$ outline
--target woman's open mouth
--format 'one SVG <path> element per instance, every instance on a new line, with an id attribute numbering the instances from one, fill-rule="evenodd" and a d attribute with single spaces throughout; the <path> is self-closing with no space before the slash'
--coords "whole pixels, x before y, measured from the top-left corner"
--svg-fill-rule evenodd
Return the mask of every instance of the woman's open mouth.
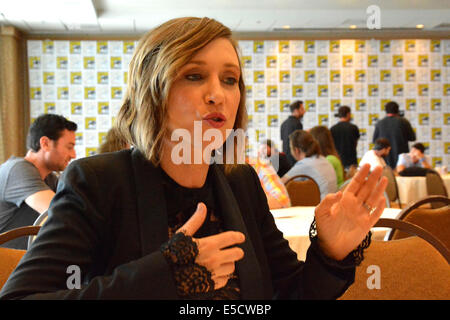
<path id="1" fill-rule="evenodd" d="M 226 117 L 223 114 L 215 112 L 214 113 L 210 113 L 206 115 L 203 119 L 203 121 L 205 121 L 212 127 L 216 128 L 220 128 L 224 125 L 226 121 Z"/>

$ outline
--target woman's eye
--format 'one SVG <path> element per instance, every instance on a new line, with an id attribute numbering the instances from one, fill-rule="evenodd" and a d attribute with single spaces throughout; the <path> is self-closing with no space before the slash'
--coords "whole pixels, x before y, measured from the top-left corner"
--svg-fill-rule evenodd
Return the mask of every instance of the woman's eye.
<path id="1" fill-rule="evenodd" d="M 239 81 L 236 78 L 232 77 L 229 77 L 225 78 L 224 82 L 229 85 L 234 85 Z"/>
<path id="2" fill-rule="evenodd" d="M 189 74 L 184 77 L 188 80 L 193 81 L 197 81 L 202 79 L 201 75 L 199 74 Z"/>

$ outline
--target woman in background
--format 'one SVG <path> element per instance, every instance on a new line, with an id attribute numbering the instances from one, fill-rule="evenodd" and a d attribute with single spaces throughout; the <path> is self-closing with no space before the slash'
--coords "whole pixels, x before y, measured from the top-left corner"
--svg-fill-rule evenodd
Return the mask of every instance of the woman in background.
<path id="1" fill-rule="evenodd" d="M 321 200 L 323 200 L 327 194 L 337 192 L 337 184 L 336 175 L 333 166 L 322 156 L 319 144 L 309 132 L 302 130 L 295 130 L 290 136 L 291 152 L 297 161 L 293 167 L 283 176 L 282 181 L 285 183 L 291 178 L 297 175 L 305 175 L 309 176 L 318 184 L 321 196 Z"/>
<path id="2" fill-rule="evenodd" d="M 309 130 L 309 131 L 314 138 L 318 141 L 321 151 L 322 155 L 326 157 L 327 161 L 332 165 L 336 173 L 337 183 L 338 189 L 344 181 L 344 169 L 338 153 L 335 147 L 333 138 L 331 132 L 327 127 L 323 126 L 316 126 Z"/>
<path id="3" fill-rule="evenodd" d="M 128 149 L 131 147 L 128 143 L 117 128 L 116 127 L 112 127 L 107 133 L 104 141 L 100 146 L 98 152 L 98 153 L 102 153 L 119 151 L 124 149 Z"/>

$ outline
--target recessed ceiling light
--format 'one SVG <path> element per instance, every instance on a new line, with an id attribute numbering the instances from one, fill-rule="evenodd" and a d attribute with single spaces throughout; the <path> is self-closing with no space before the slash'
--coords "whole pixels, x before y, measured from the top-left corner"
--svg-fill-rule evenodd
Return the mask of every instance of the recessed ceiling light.
<path id="1" fill-rule="evenodd" d="M 423 24 L 419 24 L 415 26 L 417 27 L 416 28 L 420 29 L 424 28 L 424 25 Z"/>

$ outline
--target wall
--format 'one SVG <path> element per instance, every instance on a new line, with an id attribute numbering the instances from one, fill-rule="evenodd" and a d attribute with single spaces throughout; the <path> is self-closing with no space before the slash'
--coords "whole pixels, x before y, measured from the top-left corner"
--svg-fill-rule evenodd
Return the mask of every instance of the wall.
<path id="1" fill-rule="evenodd" d="M 22 156 L 25 154 L 26 129 L 29 125 L 28 98 L 27 72 L 26 61 L 25 42 L 23 34 L 13 27 L 5 26 L 1 26 L 0 29 L 0 142 L 0 163 L 8 159 L 11 155 Z"/>
<path id="2" fill-rule="evenodd" d="M 307 110 L 303 123 L 305 130 L 319 124 L 330 126 L 338 121 L 334 115 L 339 105 L 349 105 L 353 111 L 353 121 L 360 128 L 361 138 L 358 147 L 358 158 L 370 149 L 375 122 L 384 116 L 384 104 L 391 100 L 397 101 L 416 131 L 418 141 L 423 142 L 427 148 L 426 154 L 431 155 L 435 166 L 448 165 L 450 158 L 450 40 L 402 40 L 243 40 L 239 41 L 247 90 L 247 106 L 250 118 L 249 139 L 254 151 L 258 141 L 267 138 L 273 139 L 280 147 L 279 126 L 289 115 L 289 103 L 297 99 L 304 100 Z M 79 124 L 77 136 L 77 153 L 79 157 L 95 154 L 96 149 L 114 120 L 121 103 L 121 99 L 126 87 L 127 67 L 137 42 L 131 41 L 94 41 L 28 40 L 28 51 L 30 95 L 30 115 L 32 119 L 45 112 L 61 113 Z"/>

